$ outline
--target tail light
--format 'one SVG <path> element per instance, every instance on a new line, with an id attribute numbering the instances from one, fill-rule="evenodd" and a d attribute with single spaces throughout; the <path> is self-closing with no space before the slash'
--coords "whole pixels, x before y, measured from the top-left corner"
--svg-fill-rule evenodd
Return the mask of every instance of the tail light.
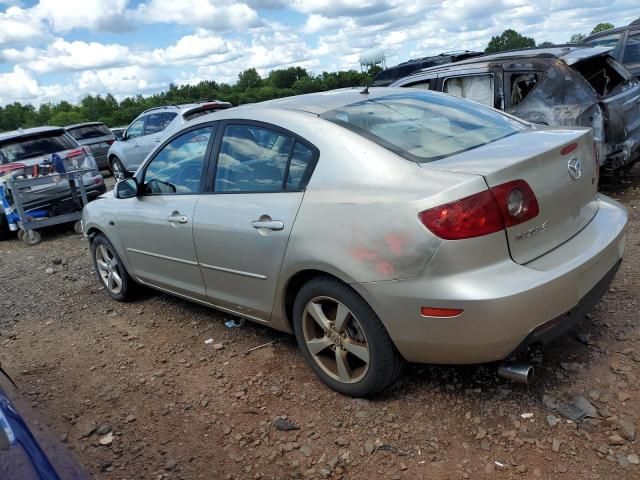
<path id="1" fill-rule="evenodd" d="M 523 180 L 515 180 L 462 199 L 421 212 L 419 217 L 424 226 L 437 236 L 446 240 L 455 240 L 473 238 L 494 233 L 530 220 L 539 214 L 539 208 L 537 200 L 530 186 Z"/>
<path id="2" fill-rule="evenodd" d="M 81 155 L 86 155 L 86 151 L 85 151 L 84 147 L 81 147 L 76 149 L 68 151 L 66 155 L 66 158 L 71 159 L 77 157 Z"/>
<path id="3" fill-rule="evenodd" d="M 20 163 L 10 163 L 8 164 L 0 165 L 0 176 L 4 175 L 13 171 L 24 169 L 25 165 Z"/>

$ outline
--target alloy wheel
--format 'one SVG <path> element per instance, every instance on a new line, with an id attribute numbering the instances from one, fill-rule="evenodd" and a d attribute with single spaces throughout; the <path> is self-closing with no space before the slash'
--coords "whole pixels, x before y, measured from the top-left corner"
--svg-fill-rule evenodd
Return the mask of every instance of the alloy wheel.
<path id="1" fill-rule="evenodd" d="M 302 331 L 305 343 L 315 362 L 332 378 L 343 383 L 355 383 L 359 381 L 366 375 L 370 360 L 370 349 L 361 324 L 352 312 L 341 302 L 330 297 L 315 297 L 308 303 L 303 314 Z"/>
<path id="2" fill-rule="evenodd" d="M 95 251 L 95 259 L 98 272 L 103 283 L 115 296 L 121 292 L 123 284 L 117 257 L 115 255 L 105 244 L 99 244 Z"/>
<path id="3" fill-rule="evenodd" d="M 113 175 L 117 181 L 120 181 L 125 179 L 125 175 L 124 168 L 121 163 L 117 158 L 114 158 L 113 162 L 112 160 L 111 168 Z"/>

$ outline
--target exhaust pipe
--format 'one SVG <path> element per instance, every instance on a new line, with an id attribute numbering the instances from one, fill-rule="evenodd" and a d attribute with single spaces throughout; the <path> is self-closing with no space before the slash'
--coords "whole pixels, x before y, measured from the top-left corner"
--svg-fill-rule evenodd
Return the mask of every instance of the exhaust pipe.
<path id="1" fill-rule="evenodd" d="M 527 363 L 512 362 L 508 362 L 500 365 L 498 369 L 498 375 L 502 377 L 518 383 L 528 384 L 532 381 L 534 374 L 534 370 L 533 366 Z"/>

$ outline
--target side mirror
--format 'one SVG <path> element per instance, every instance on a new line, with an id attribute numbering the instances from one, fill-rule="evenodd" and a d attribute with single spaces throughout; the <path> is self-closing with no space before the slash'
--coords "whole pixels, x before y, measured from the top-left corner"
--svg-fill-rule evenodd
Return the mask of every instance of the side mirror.
<path id="1" fill-rule="evenodd" d="M 127 131 L 123 131 L 120 135 L 120 140 L 122 141 L 126 141 L 128 137 L 127 135 Z"/>
<path id="2" fill-rule="evenodd" d="M 132 198 L 137 196 L 138 192 L 138 185 L 136 180 L 134 177 L 119 181 L 115 186 L 114 190 L 114 194 L 115 198 L 122 199 Z"/>

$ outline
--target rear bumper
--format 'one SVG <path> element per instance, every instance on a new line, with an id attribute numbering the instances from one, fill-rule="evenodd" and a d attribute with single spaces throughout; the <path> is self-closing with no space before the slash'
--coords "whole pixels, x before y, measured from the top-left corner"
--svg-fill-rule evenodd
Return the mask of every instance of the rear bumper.
<path id="1" fill-rule="evenodd" d="M 406 280 L 353 285 L 379 315 L 400 353 L 409 361 L 426 363 L 463 364 L 491 362 L 507 358 L 521 346 L 536 340 L 547 330 L 550 337 L 560 335 L 574 324 L 573 320 L 592 308 L 606 292 L 624 253 L 627 217 L 626 210 L 612 200 L 601 195 L 599 211 L 587 226 L 570 240 L 526 265 L 519 265 L 508 258 L 447 274 L 447 266 L 460 257 L 460 244 L 445 241 L 430 261 L 422 275 Z M 421 306 L 464 309 L 463 314 L 453 318 L 422 317 L 420 313 Z M 485 254 L 478 250 L 476 257 Z"/>

